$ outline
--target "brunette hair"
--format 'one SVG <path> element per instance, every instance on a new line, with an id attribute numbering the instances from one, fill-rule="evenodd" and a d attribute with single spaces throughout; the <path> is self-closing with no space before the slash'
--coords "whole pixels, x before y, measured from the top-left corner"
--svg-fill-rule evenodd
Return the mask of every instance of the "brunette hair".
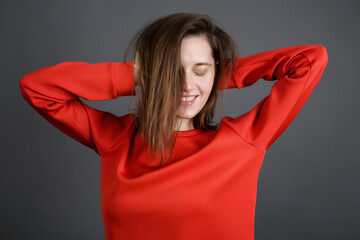
<path id="1" fill-rule="evenodd" d="M 176 121 L 176 114 L 184 88 L 183 68 L 181 64 L 180 49 L 182 39 L 187 36 L 205 36 L 211 47 L 215 65 L 215 75 L 213 88 L 206 103 L 202 109 L 193 119 L 194 128 L 204 131 L 212 129 L 217 129 L 218 125 L 212 125 L 218 93 L 218 89 L 220 81 L 226 84 L 235 67 L 237 52 L 236 42 L 230 34 L 215 24 L 209 16 L 203 14 L 187 13 L 175 13 L 155 20 L 149 23 L 139 30 L 131 40 L 124 54 L 124 62 L 128 62 L 126 60 L 130 50 L 133 50 L 133 60 L 137 55 L 137 64 L 139 67 L 135 81 L 137 85 L 136 93 L 137 101 L 135 108 L 136 119 L 135 123 L 137 131 L 147 140 L 149 148 L 153 151 L 153 158 L 160 152 L 160 166 L 162 165 L 165 154 L 170 158 L 177 134 L 174 134 Z"/>

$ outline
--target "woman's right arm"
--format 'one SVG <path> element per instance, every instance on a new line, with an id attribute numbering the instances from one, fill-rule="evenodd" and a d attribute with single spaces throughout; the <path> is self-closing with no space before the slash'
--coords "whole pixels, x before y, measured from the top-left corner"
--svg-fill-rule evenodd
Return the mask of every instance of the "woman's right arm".
<path id="1" fill-rule="evenodd" d="M 66 134 L 85 145 L 94 150 L 100 155 L 108 147 L 114 145 L 117 137 L 124 131 L 126 131 L 126 118 L 119 118 L 111 113 L 99 110 L 86 105 L 79 97 L 91 101 L 116 99 L 119 96 L 129 96 L 135 94 L 134 72 L 132 62 L 124 63 L 116 63 L 112 62 L 102 63 L 70 62 L 64 62 L 53 66 L 45 67 L 25 75 L 20 81 L 20 88 L 24 98 L 32 108 L 53 125 Z"/>

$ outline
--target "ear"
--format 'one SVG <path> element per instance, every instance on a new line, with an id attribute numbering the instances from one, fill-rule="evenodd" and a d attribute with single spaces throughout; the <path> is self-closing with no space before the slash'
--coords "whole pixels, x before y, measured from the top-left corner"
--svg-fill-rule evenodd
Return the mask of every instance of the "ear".
<path id="1" fill-rule="evenodd" d="M 134 62 L 134 66 L 138 63 L 138 59 L 139 53 L 140 52 L 136 51 Z"/>
<path id="2" fill-rule="evenodd" d="M 138 52 L 137 50 L 135 57 L 134 62 L 133 60 L 134 71 L 134 75 L 135 85 L 139 84 L 137 82 L 138 74 L 138 70 L 139 66 L 138 63 L 139 65 L 138 60 Z"/>

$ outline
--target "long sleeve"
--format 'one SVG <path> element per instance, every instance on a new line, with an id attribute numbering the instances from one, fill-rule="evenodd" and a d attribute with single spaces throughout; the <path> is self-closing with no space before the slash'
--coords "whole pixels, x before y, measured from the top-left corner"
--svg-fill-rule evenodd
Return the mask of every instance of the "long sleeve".
<path id="1" fill-rule="evenodd" d="M 226 117 L 224 122 L 230 127 L 248 143 L 262 149 L 268 149 L 290 124 L 299 112 L 320 80 L 328 61 L 328 55 L 325 47 L 321 45 L 300 45 L 267 51 L 252 55 L 243 58 L 237 57 L 235 70 L 229 80 L 227 88 L 243 88 L 251 85 L 262 78 L 268 81 L 277 80 L 273 85 L 270 94 L 264 98 L 252 109 L 248 112 L 238 117 L 234 118 Z"/>
<path id="2" fill-rule="evenodd" d="M 129 67 L 124 63 L 116 63 L 112 62 L 102 63 L 70 62 L 64 62 L 56 65 L 42 68 L 26 75 L 21 79 L 19 84 L 24 99 L 43 117 L 53 125 L 63 132 L 76 140 L 92 149 L 99 154 L 107 148 L 111 148 L 115 143 L 116 134 L 121 135 L 121 131 L 126 131 L 126 123 L 125 118 L 119 118 L 111 113 L 93 108 L 85 104 L 79 97 L 88 100 L 108 100 L 117 98 L 119 96 L 129 96 L 135 94 L 135 88 L 132 62 L 128 62 Z"/>

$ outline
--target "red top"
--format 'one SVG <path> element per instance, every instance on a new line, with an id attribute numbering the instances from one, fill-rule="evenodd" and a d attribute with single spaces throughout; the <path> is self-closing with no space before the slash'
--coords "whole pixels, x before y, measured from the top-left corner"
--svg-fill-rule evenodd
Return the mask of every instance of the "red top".
<path id="1" fill-rule="evenodd" d="M 223 117 L 218 129 L 205 132 L 194 130 L 179 132 L 172 161 L 158 169 L 159 160 L 148 159 L 147 148 L 140 141 L 139 134 L 132 138 L 134 130 L 133 113 L 118 117 L 111 113 L 95 109 L 83 103 L 79 97 L 89 100 L 105 100 L 135 94 L 133 70 L 122 63 L 109 62 L 105 63 L 66 62 L 43 68 L 28 74 L 21 79 L 20 84 L 23 97 L 39 114 L 56 127 L 73 138 L 91 148 L 101 156 L 101 203 L 106 239 L 188 240 L 237 239 L 254 239 L 254 220 L 258 174 L 266 151 L 288 126 L 298 113 L 319 81 L 328 61 L 327 51 L 323 45 L 300 45 L 260 53 L 242 58 L 237 57 L 236 70 L 229 82 L 227 88 L 243 88 L 251 85 L 260 79 L 269 80 L 278 80 L 273 85 L 270 93 L 250 111 L 236 118 Z"/>

